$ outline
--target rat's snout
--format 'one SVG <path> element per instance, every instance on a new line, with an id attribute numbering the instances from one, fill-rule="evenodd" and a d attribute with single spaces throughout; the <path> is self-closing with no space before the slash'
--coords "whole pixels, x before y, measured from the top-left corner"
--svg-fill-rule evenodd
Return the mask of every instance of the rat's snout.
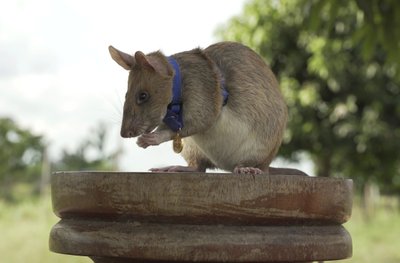
<path id="1" fill-rule="evenodd" d="M 122 136 L 120 137 L 126 138 L 130 138 L 135 137 L 135 133 L 131 130 L 127 130 L 121 129 L 120 135 Z"/>
<path id="2" fill-rule="evenodd" d="M 125 118 L 123 118 L 122 125 L 121 124 L 121 129 L 120 133 L 121 137 L 126 138 L 130 138 L 138 136 L 140 134 L 137 134 L 137 129 L 136 129 L 134 124 L 133 121 L 130 121 Z"/>

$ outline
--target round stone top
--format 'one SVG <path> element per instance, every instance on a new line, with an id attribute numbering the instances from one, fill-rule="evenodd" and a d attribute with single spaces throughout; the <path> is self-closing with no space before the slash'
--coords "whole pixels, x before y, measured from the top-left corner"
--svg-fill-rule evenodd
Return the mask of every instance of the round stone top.
<path id="1" fill-rule="evenodd" d="M 86 218 L 129 219 L 140 222 L 157 223 L 199 224 L 204 225 L 218 224 L 233 225 L 272 225 L 313 224 L 342 224 L 350 218 L 352 205 L 352 181 L 348 179 L 326 178 L 286 175 L 241 175 L 225 173 L 138 173 L 116 172 L 59 172 L 52 175 L 52 197 L 54 213 L 61 218 Z"/>

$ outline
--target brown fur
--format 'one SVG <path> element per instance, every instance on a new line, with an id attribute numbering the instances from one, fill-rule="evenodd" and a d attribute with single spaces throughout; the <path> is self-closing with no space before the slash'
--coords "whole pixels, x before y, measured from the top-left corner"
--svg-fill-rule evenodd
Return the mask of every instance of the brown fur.
<path id="1" fill-rule="evenodd" d="M 287 118 L 287 109 L 274 75 L 258 54 L 247 47 L 233 42 L 220 42 L 203 50 L 197 49 L 172 55 L 179 63 L 182 77 L 183 129 L 179 132 L 185 141 L 183 156 L 193 170 L 202 171 L 214 167 L 232 171 L 242 167 L 251 167 L 250 171 L 261 170 L 268 173 L 269 165 L 276 154 L 281 143 Z M 172 97 L 172 88 L 173 70 L 161 52 L 156 52 L 146 55 L 137 51 L 134 57 L 110 47 L 110 52 L 114 60 L 124 68 L 131 68 L 129 78 L 121 134 L 124 138 L 139 136 L 138 145 L 144 148 L 170 140 L 175 134 L 161 122 Z M 223 75 L 225 82 L 225 86 L 229 93 L 228 104 L 222 106 L 221 79 Z M 147 91 L 151 98 L 144 104 L 137 104 L 137 94 L 143 91 Z M 276 174 L 278 168 L 271 168 Z M 156 131 L 151 131 L 157 127 Z"/>

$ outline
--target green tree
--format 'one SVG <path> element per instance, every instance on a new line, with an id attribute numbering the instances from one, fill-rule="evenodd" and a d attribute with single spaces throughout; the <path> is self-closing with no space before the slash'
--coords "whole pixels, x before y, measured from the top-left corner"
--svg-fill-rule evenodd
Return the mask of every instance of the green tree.
<path id="1" fill-rule="evenodd" d="M 346 9 L 351 9 L 356 18 L 354 22 L 358 24 L 350 34 L 354 41 L 362 42 L 362 53 L 365 58 L 373 58 L 376 48 L 382 48 L 387 55 L 386 58 L 387 63 L 400 64 L 400 58 L 400 33 L 399 29 L 400 23 L 400 2 L 395 0 L 338 0 L 334 1 L 328 0 L 301 0 L 299 4 L 307 26 L 311 30 L 321 33 L 329 34 L 329 30 L 337 23 L 337 16 L 341 16 Z"/>
<path id="2" fill-rule="evenodd" d="M 42 136 L 34 134 L 28 130 L 20 127 L 11 118 L 0 118 L 0 198 L 4 198 L 8 201 L 14 201 L 19 198 L 13 194 L 13 191 L 18 184 L 23 183 L 32 183 L 37 181 L 41 174 L 41 167 L 42 155 L 45 145 L 44 141 Z"/>
<path id="3" fill-rule="evenodd" d="M 53 164 L 53 171 L 80 170 L 98 170 L 109 171 L 117 169 L 117 159 L 121 152 L 119 149 L 111 153 L 106 152 L 107 132 L 106 124 L 100 123 L 96 128 L 90 131 L 90 135 L 81 142 L 74 151 L 64 149 L 61 158 Z"/>
<path id="4" fill-rule="evenodd" d="M 232 19 L 218 32 L 224 39 L 238 41 L 248 45 L 264 57 L 278 77 L 289 107 L 290 115 L 287 132 L 280 153 L 282 157 L 295 160 L 299 153 L 306 153 L 314 163 L 317 176 L 344 176 L 356 179 L 361 184 L 368 180 L 378 181 L 387 190 L 400 191 L 400 116 L 400 82 L 398 61 L 388 61 L 392 46 L 384 46 L 381 42 L 385 38 L 379 38 L 372 45 L 360 40 L 367 38 L 372 39 L 374 31 L 362 29 L 371 26 L 357 3 L 362 1 L 334 1 L 317 1 L 289 0 L 274 1 L 252 0 L 246 5 L 242 14 Z M 399 4 L 395 1 L 383 1 L 395 9 L 394 13 L 399 13 Z M 382 27 L 386 23 L 377 23 L 372 27 Z"/>

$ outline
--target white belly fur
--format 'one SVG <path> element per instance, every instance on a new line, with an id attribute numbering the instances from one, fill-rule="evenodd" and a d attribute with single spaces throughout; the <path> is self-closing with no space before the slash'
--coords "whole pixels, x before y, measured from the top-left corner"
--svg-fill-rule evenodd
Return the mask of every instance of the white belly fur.
<path id="1" fill-rule="evenodd" d="M 209 130 L 204 133 L 191 136 L 191 137 L 205 155 L 219 168 L 231 171 L 238 165 L 245 166 L 254 166 L 265 160 L 271 150 L 272 149 L 268 149 L 268 143 L 262 139 L 265 136 L 260 136 L 260 130 L 258 133 L 247 123 L 237 117 L 228 107 L 224 107 L 219 118 L 213 126 Z"/>

